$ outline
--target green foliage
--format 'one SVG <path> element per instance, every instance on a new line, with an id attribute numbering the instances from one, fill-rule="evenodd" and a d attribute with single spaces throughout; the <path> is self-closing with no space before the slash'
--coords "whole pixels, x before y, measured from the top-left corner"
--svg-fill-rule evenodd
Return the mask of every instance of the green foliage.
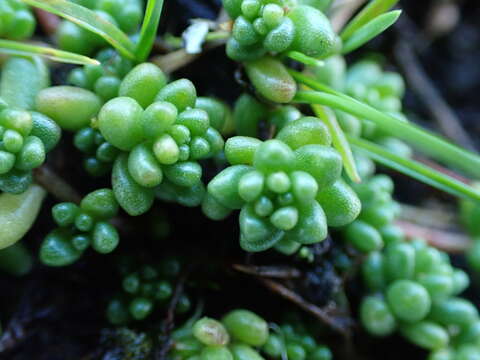
<path id="1" fill-rule="evenodd" d="M 287 359 L 298 360 L 332 360 L 332 355 L 328 347 L 317 343 L 313 336 L 313 332 L 297 319 L 291 323 L 286 323 L 281 326 L 271 325 L 275 332 L 269 332 L 268 325 L 265 320 L 249 310 L 237 309 L 231 311 L 222 318 L 221 322 L 211 318 L 205 317 L 195 321 L 190 321 L 173 333 L 173 346 L 169 355 L 178 360 L 197 358 L 202 359 L 233 359 L 238 360 Z"/>
<path id="2" fill-rule="evenodd" d="M 413 239 L 407 243 L 402 230 L 393 225 L 393 218 L 384 218 L 378 225 L 382 226 L 379 232 L 386 244 L 385 250 L 370 252 L 362 266 L 364 282 L 368 290 L 372 293 L 363 299 L 360 309 L 360 317 L 363 325 L 370 334 L 377 336 L 388 336 L 397 330 L 412 343 L 432 352 L 430 358 L 435 359 L 439 354 L 461 352 L 469 341 L 464 340 L 470 328 L 480 320 L 475 305 L 457 296 L 469 285 L 468 277 L 463 271 L 452 266 L 447 255 L 428 245 L 422 239 Z M 369 200 L 372 196 L 374 201 L 369 203 L 360 218 L 369 218 L 375 221 L 381 218 L 373 215 L 375 196 L 379 189 L 392 190 L 393 186 L 391 179 L 377 177 L 371 179 L 376 181 L 375 187 L 360 189 L 359 196 Z M 385 213 L 379 204 L 379 213 Z M 460 331 L 454 330 L 456 326 Z"/>
<path id="3" fill-rule="evenodd" d="M 199 96 L 192 81 L 182 78 L 170 82 L 157 64 L 145 63 L 156 39 L 163 1 L 148 0 L 141 33 L 137 36 L 145 5 L 139 0 L 27 0 L 23 1 L 65 18 L 55 36 L 60 47 L 78 54 L 1 40 L 2 51 L 31 57 L 10 57 L 3 63 L 0 84 L 0 202 L 0 249 L 0 267 L 13 274 L 25 274 L 32 264 L 28 253 L 17 241 L 31 228 L 46 192 L 32 183 L 32 170 L 41 166 L 60 138 L 60 128 L 74 132 L 73 144 L 85 155 L 84 167 L 91 176 L 111 175 L 111 188 L 94 189 L 77 204 L 65 201 L 54 206 L 51 213 L 58 227 L 48 234 L 39 248 L 42 264 L 59 267 L 75 263 L 89 247 L 104 255 L 115 251 L 121 238 L 112 223 L 120 207 L 130 216 L 146 214 L 157 198 L 190 207 L 201 205 L 206 217 L 219 221 L 239 209 L 240 245 L 244 251 L 257 252 L 273 248 L 287 256 L 298 251 L 313 262 L 313 251 L 301 246 L 322 242 L 330 232 L 334 241 L 343 237 L 352 256 L 365 257 L 361 266 L 366 292 L 359 309 L 360 320 L 368 333 L 385 337 L 397 331 L 410 342 L 431 352 L 430 360 L 460 360 L 479 357 L 480 316 L 473 303 L 459 296 L 469 284 L 468 275 L 452 266 L 447 255 L 416 238 L 407 243 L 404 232 L 394 222 L 401 208 L 392 198 L 394 184 L 389 177 L 375 174 L 371 159 L 456 195 L 479 199 L 477 190 L 409 159 L 412 151 L 402 139 L 440 160 L 478 176 L 479 158 L 409 123 L 401 111 L 405 85 L 400 74 L 383 70 L 375 61 L 361 61 L 349 67 L 341 55 L 353 51 L 395 23 L 400 11 L 387 12 L 396 0 L 373 0 L 336 36 L 325 13 L 331 0 L 222 0 L 232 25 L 226 48 L 227 57 L 240 62 L 255 91 L 241 95 L 235 104 L 232 119 L 236 135 L 223 142 L 231 110 L 221 100 Z M 228 313 L 220 320 L 195 316 L 172 334 L 171 358 L 177 360 L 260 360 L 264 359 L 331 360 L 331 351 L 316 341 L 310 328 L 299 321 L 276 327 L 250 310 L 238 309 Z M 158 329 L 154 313 L 167 311 L 169 302 L 178 300 L 176 312 L 182 315 L 190 310 L 193 300 L 184 293 L 176 300 L 173 288 L 181 266 L 179 260 L 169 259 L 150 265 L 123 266 L 121 289 L 105 310 L 111 325 L 133 324 Z M 12 39 L 30 38 L 36 23 L 26 5 L 15 0 L 3 0 L 0 5 L 0 36 Z M 143 335 L 119 330 L 115 339 L 128 358 L 146 357 L 154 345 Z M 69 72 L 67 85 L 50 86 L 48 66 L 33 54 L 84 65 Z M 462 219 L 472 235 L 477 235 L 477 204 L 463 202 L 461 207 Z M 473 267 L 480 268 L 480 247 L 477 241 L 468 256 Z M 294 102 L 310 104 L 316 117 L 301 115 Z M 304 64 L 311 77 L 287 68 Z M 82 56 L 101 49 L 95 60 Z M 351 153 L 350 144 L 364 152 Z M 206 188 L 201 178 L 212 179 Z"/>
<path id="4" fill-rule="evenodd" d="M 198 161 L 202 159 L 210 158 L 223 149 L 223 140 L 219 131 L 210 125 L 209 113 L 203 109 L 194 107 L 197 101 L 196 90 L 190 81 L 182 78 L 167 85 L 162 71 L 152 64 L 141 64 L 131 70 L 120 83 L 119 96 L 109 101 L 101 108 L 98 117 L 99 130 L 108 143 L 129 153 L 127 162 L 119 161 L 116 174 L 114 170 L 114 180 L 119 186 L 114 185 L 114 191 L 123 209 L 132 205 L 121 199 L 124 192 L 129 190 L 124 187 L 135 184 L 150 200 L 148 193 L 154 194 L 151 189 L 156 188 L 157 196 L 180 198 L 185 194 L 183 190 L 201 187 L 202 169 Z M 139 210 L 131 210 L 126 212 L 140 214 L 150 207 L 146 204 Z M 220 128 L 225 120 L 217 117 L 214 124 Z M 115 179 L 121 171 L 124 180 L 121 184 Z M 201 198 L 192 202 L 190 206 L 195 206 L 201 202 Z M 127 165 L 126 173 L 121 168 L 125 170 L 121 164 Z"/>
<path id="5" fill-rule="evenodd" d="M 32 185 L 25 188 L 20 195 L 5 193 L 0 194 L 0 249 L 6 248 L 14 244 L 24 236 L 33 224 L 40 210 L 42 202 L 47 193 L 40 187 L 36 185 Z"/>
<path id="6" fill-rule="evenodd" d="M 36 21 L 28 6 L 20 0 L 4 0 L 0 5 L 0 37 L 15 40 L 22 40 L 31 37 L 36 27 Z"/>
<path id="7" fill-rule="evenodd" d="M 36 109 L 41 113 L 51 118 L 63 129 L 71 131 L 77 131 L 89 125 L 91 120 L 98 112 L 101 106 L 102 102 L 100 98 L 92 92 L 81 88 L 68 86 L 53 86 L 40 91 L 36 99 Z"/>
<path id="8" fill-rule="evenodd" d="M 75 147 L 86 155 L 83 165 L 86 171 L 92 176 L 96 177 L 105 175 L 112 170 L 112 166 L 115 159 L 120 154 L 120 150 L 116 148 L 105 140 L 99 131 L 87 126 L 75 133 L 74 142 Z"/>
<path id="9" fill-rule="evenodd" d="M 33 108 L 33 102 L 38 92 L 48 84 L 48 71 L 42 61 L 37 58 L 30 60 L 12 57 L 4 64 L 0 86 L 0 190 L 6 192 L 17 194 L 24 192 L 31 183 L 31 171 L 44 163 L 46 155 L 59 141 L 61 133 L 60 129 L 53 120 L 39 113 L 28 111 Z"/>
<path id="10" fill-rule="evenodd" d="M 402 100 L 405 90 L 405 83 L 400 74 L 382 70 L 379 64 L 373 61 L 363 60 L 355 63 L 346 69 L 344 58 L 337 56 L 328 61 L 323 68 L 316 67 L 312 69 L 315 73 L 317 79 L 337 90 L 342 91 L 356 99 L 377 109 L 388 113 L 403 121 L 408 121 L 402 112 Z M 335 110 L 336 116 L 343 130 L 350 135 L 371 140 L 401 156 L 410 157 L 412 150 L 404 143 L 378 128 L 374 123 L 365 121 L 346 112 Z"/>
<path id="11" fill-rule="evenodd" d="M 136 59 L 140 62 L 144 62 L 149 55 L 152 49 L 156 37 L 159 24 L 164 1 L 162 0 L 148 0 L 139 40 L 135 51 Z"/>
<path id="12" fill-rule="evenodd" d="M 255 347 L 265 344 L 269 335 L 268 326 L 265 320 L 249 310 L 238 309 L 230 312 L 224 316 L 221 322 L 214 319 L 205 317 L 193 322 L 188 322 L 182 327 L 174 331 L 173 336 L 174 342 L 170 354 L 173 358 L 181 360 L 190 358 L 196 356 L 203 360 L 212 359 L 242 359 L 261 360 L 262 358 Z"/>
<path id="13" fill-rule="evenodd" d="M 351 185 L 361 201 L 362 208 L 358 219 L 349 224 L 342 230 L 344 239 L 358 250 L 367 253 L 382 249 L 384 245 L 402 240 L 398 230 L 393 223 L 393 221 L 399 213 L 399 205 L 392 199 L 393 183 L 391 179 L 384 175 L 377 175 L 361 182 L 363 183 Z"/>
<path id="14" fill-rule="evenodd" d="M 44 62 L 39 58 L 35 57 L 31 59 L 27 59 L 19 57 L 11 57 L 2 65 L 2 76 L 0 82 L 0 96 L 8 106 L 26 110 L 34 110 L 35 104 L 35 99 L 39 91 L 50 85 L 50 73 L 48 68 Z"/>
<path id="15" fill-rule="evenodd" d="M 378 16 L 374 19 L 368 23 L 364 25 L 357 30 L 343 44 L 342 53 L 345 54 L 349 53 L 355 50 L 383 32 L 395 23 L 399 17 L 402 12 L 398 10 L 396 11 L 392 11 Z"/>
<path id="16" fill-rule="evenodd" d="M 28 250 L 23 242 L 16 242 L 16 243 L 4 249 L 0 250 L 0 269 L 5 272 L 12 275 L 17 276 L 21 276 L 25 275 L 29 273 L 33 266 L 33 258 L 29 250 Z"/>
<path id="17" fill-rule="evenodd" d="M 122 292 L 115 296 L 110 302 L 106 310 L 106 315 L 111 324 L 118 325 L 122 325 L 137 321 L 141 321 L 146 319 L 155 311 L 162 309 L 166 309 L 173 295 L 175 280 L 179 274 L 182 265 L 180 261 L 174 258 L 167 258 L 154 265 L 148 265 L 134 266 L 131 264 L 121 267 L 122 283 Z M 183 314 L 189 311 L 191 307 L 191 300 L 187 295 L 183 294 L 177 303 L 176 312 L 179 314 Z"/>
<path id="18" fill-rule="evenodd" d="M 327 346 L 317 343 L 313 335 L 315 333 L 309 329 L 305 322 L 303 322 L 299 319 L 293 319 L 294 321 L 287 322 L 283 324 L 274 332 L 270 334 L 266 343 L 262 348 L 262 352 L 273 359 L 282 359 L 286 356 L 290 359 L 327 360 L 331 360 L 333 355 Z"/>
<path id="19" fill-rule="evenodd" d="M 44 57 L 51 60 L 67 63 L 76 64 L 97 64 L 97 61 L 88 57 L 73 53 L 42 46 L 32 45 L 16 41 L 6 40 L 0 40 L 0 53 L 11 55 L 31 57 L 38 56 Z"/>
<path id="20" fill-rule="evenodd" d="M 231 58 L 238 61 L 248 61 L 255 60 L 268 53 L 275 54 L 291 51 L 296 51 L 314 58 L 326 56 L 332 52 L 336 41 L 336 36 L 332 29 L 329 21 L 319 9 L 308 5 L 294 5 L 285 0 L 279 1 L 267 1 L 251 0 L 235 1 L 223 0 L 224 7 L 234 22 L 232 30 L 232 35 L 227 44 L 227 55 Z"/>
<path id="21" fill-rule="evenodd" d="M 72 203 L 59 203 L 52 208 L 52 213 L 54 220 L 59 227 L 48 234 L 41 245 L 40 254 L 40 260 L 45 264 L 51 266 L 64 266 L 69 265 L 78 260 L 81 256 L 90 246 L 96 251 L 103 254 L 112 252 L 117 246 L 119 242 L 119 235 L 115 227 L 108 222 L 118 213 L 118 204 L 112 190 L 108 189 L 100 189 L 91 193 L 84 197 L 79 205 Z"/>
<path id="22" fill-rule="evenodd" d="M 293 242 L 301 244 L 311 244 L 325 240 L 328 226 L 343 226 L 354 220 L 360 211 L 360 203 L 356 195 L 340 178 L 342 168 L 341 159 L 338 153 L 330 147 L 331 137 L 326 127 L 319 119 L 312 117 L 304 117 L 288 123 L 277 135 L 277 139 L 261 142 L 256 139 L 247 137 L 233 137 L 228 140 L 225 147 L 225 155 L 231 166 L 219 173 L 208 185 L 208 193 L 203 208 L 206 215 L 214 219 L 224 218 L 231 210 L 240 209 L 241 247 L 248 251 L 263 251 L 280 242 Z"/>
<path id="23" fill-rule="evenodd" d="M 68 82 L 72 85 L 86 89 L 95 92 L 103 101 L 107 101 L 115 97 L 119 96 L 120 83 L 127 73 L 132 69 L 133 65 L 131 61 L 120 56 L 112 49 L 107 48 L 101 51 L 97 54 L 96 58 L 102 65 L 86 65 L 81 68 L 76 68 L 71 71 L 68 76 Z"/>
<path id="24" fill-rule="evenodd" d="M 119 0 L 115 1 L 105 0 L 101 0 L 94 3 L 83 3 L 81 5 L 66 1 L 60 0 L 49 0 L 45 1 L 33 0 L 23 0 L 28 4 L 42 9 L 63 17 L 69 20 L 62 23 L 58 28 L 56 36 L 59 47 L 64 50 L 86 55 L 93 52 L 100 47 L 106 45 L 105 41 L 109 43 L 123 55 L 134 60 L 134 45 L 123 31 L 129 32 L 134 32 L 137 28 L 143 15 L 142 5 L 140 0 L 129 0 L 127 4 L 123 1 Z M 92 5 L 92 11 L 87 7 Z"/>

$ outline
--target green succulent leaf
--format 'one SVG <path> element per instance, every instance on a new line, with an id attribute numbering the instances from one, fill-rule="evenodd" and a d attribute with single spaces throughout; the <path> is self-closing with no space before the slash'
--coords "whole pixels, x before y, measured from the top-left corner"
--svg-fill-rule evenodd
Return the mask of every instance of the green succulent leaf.
<path id="1" fill-rule="evenodd" d="M 102 37 L 124 56 L 131 59 L 135 59 L 134 50 L 134 45 L 127 35 L 116 26 L 102 18 L 92 11 L 87 8 L 65 0 L 22 0 L 27 4 L 57 15 L 66 19 Z"/>
<path id="2" fill-rule="evenodd" d="M 347 54 L 355 50 L 363 45 L 383 32 L 395 23 L 401 14 L 401 10 L 396 10 L 381 15 L 361 27 L 356 31 L 344 42 L 342 52 L 343 54 Z"/>
<path id="3" fill-rule="evenodd" d="M 398 0 L 373 0 L 360 11 L 345 27 L 341 33 L 341 39 L 344 41 L 348 40 L 356 31 L 374 19 L 378 16 L 386 12 L 398 3 Z"/>
<path id="4" fill-rule="evenodd" d="M 476 201 L 480 201 L 480 192 L 472 187 L 449 176 L 439 172 L 419 162 L 398 156 L 388 151 L 383 148 L 368 141 L 347 135 L 348 140 L 354 147 L 359 149 L 364 152 L 375 161 L 379 163 L 436 188 L 440 190 L 462 198 L 469 198 Z"/>

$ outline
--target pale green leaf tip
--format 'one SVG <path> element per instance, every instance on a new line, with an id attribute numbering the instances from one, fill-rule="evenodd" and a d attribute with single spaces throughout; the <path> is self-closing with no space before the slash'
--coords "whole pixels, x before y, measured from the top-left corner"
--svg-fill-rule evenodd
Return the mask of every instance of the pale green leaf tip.
<path id="1" fill-rule="evenodd" d="M 361 183 L 362 181 L 362 180 L 357 171 L 355 170 L 357 169 L 352 169 L 351 171 L 347 171 L 347 174 L 351 180 L 355 183 Z"/>

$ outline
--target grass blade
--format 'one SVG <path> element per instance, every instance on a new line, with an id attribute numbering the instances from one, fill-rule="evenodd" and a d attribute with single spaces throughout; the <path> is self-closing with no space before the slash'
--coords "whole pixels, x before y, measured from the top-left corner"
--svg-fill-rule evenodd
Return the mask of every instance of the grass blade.
<path id="1" fill-rule="evenodd" d="M 74 3 L 63 0 L 21 0 L 29 5 L 39 8 L 64 18 L 102 37 L 122 55 L 133 60 L 135 59 L 134 52 L 134 44 L 125 33 L 121 31 L 118 27 L 97 15 L 95 12 Z"/>
<path id="2" fill-rule="evenodd" d="M 3 53 L 11 55 L 26 56 L 41 56 L 59 62 L 83 65 L 98 65 L 101 63 L 94 59 L 81 55 L 56 49 L 48 47 L 33 45 L 15 41 L 4 40 L 0 39 L 0 53 Z"/>
<path id="3" fill-rule="evenodd" d="M 388 12 L 377 17 L 371 21 L 361 27 L 356 31 L 345 41 L 342 49 L 342 53 L 345 54 L 349 53 L 355 50 L 369 41 L 383 32 L 396 22 L 401 13 L 400 9 L 395 11 Z"/>
<path id="4" fill-rule="evenodd" d="M 359 149 L 375 161 L 383 165 L 445 192 L 449 193 L 457 197 L 468 198 L 475 201 L 480 201 L 480 192 L 472 187 L 456 179 L 435 170 L 419 162 L 398 156 L 377 145 L 363 139 L 357 138 L 347 135 L 349 141 L 354 147 Z"/>
<path id="5" fill-rule="evenodd" d="M 138 61 L 141 62 L 145 61 L 150 53 L 153 46 L 155 40 L 163 6 L 164 0 L 149 0 L 148 2 L 139 40 L 135 50 L 135 55 Z"/>
<path id="6" fill-rule="evenodd" d="M 344 94 L 340 94 L 330 88 L 329 93 L 309 91 L 299 91 L 293 101 L 311 104 L 319 104 L 343 111 L 364 120 L 369 120 L 376 124 L 378 128 L 395 137 L 403 140 L 410 144 L 414 147 L 435 159 L 458 169 L 477 178 L 480 178 L 480 157 L 447 141 L 412 123 L 403 122 L 390 115 L 381 112 Z M 313 88 L 312 83 L 309 84 L 305 84 Z M 318 87 L 326 87 L 322 85 Z"/>
<path id="7" fill-rule="evenodd" d="M 384 13 L 389 10 L 398 3 L 399 0 L 373 0 L 360 11 L 346 26 L 340 35 L 342 40 L 345 41 L 349 39 L 356 31 L 378 16 Z"/>
<path id="8" fill-rule="evenodd" d="M 323 66 L 325 63 L 321 60 L 308 56 L 300 52 L 296 51 L 290 51 L 286 53 L 286 56 L 294 60 L 304 64 L 308 66 Z"/>
<path id="9" fill-rule="evenodd" d="M 312 108 L 315 114 L 328 128 L 332 136 L 332 141 L 335 148 L 341 155 L 346 173 L 353 182 L 361 182 L 361 179 L 358 173 L 353 155 L 349 144 L 346 137 L 337 120 L 335 115 L 332 110 L 319 105 L 312 105 Z"/>

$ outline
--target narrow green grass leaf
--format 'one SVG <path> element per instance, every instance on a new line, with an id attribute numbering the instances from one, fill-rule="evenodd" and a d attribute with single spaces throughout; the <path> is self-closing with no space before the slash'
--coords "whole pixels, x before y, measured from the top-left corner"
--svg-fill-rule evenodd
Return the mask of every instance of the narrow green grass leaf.
<path id="1" fill-rule="evenodd" d="M 458 169 L 477 178 L 480 178 L 480 156 L 461 148 L 434 134 L 412 123 L 405 122 L 401 121 L 390 115 L 381 112 L 344 94 L 339 93 L 329 88 L 329 93 L 309 91 L 299 91 L 293 101 L 296 102 L 312 104 L 319 104 L 343 111 L 364 120 L 369 120 L 376 124 L 378 128 L 395 137 L 404 140 L 420 151 L 443 163 Z M 299 77 L 290 71 L 290 73 L 299 81 Z M 310 80 L 308 86 L 315 88 Z M 321 85 L 317 88 L 325 88 L 325 85 Z"/>
<path id="2" fill-rule="evenodd" d="M 361 179 L 358 173 L 353 155 L 349 144 L 346 137 L 337 120 L 335 115 L 331 109 L 318 105 L 311 105 L 315 114 L 328 128 L 332 136 L 333 147 L 339 152 L 342 158 L 345 170 L 349 178 L 354 182 L 361 182 Z"/>
<path id="3" fill-rule="evenodd" d="M 98 65 L 101 63 L 94 59 L 81 55 L 48 47 L 33 45 L 15 41 L 4 40 L 0 39 L 0 53 L 3 53 L 11 55 L 24 56 L 41 56 L 59 62 L 83 65 Z"/>
<path id="4" fill-rule="evenodd" d="M 134 52 L 134 44 L 125 33 L 121 31 L 118 27 L 99 16 L 93 11 L 84 7 L 68 1 L 62 0 L 21 0 L 29 5 L 39 8 L 64 18 L 92 32 L 97 34 L 107 41 L 111 45 L 122 55 L 133 60 L 135 59 Z"/>
<path id="5" fill-rule="evenodd" d="M 340 36 L 343 41 L 345 41 L 356 32 L 360 28 L 378 16 L 386 12 L 398 3 L 399 0 L 373 0 L 368 3 L 345 27 Z"/>
<path id="6" fill-rule="evenodd" d="M 394 11 L 388 12 L 377 17 L 371 21 L 361 27 L 356 31 L 344 42 L 342 50 L 342 54 L 347 54 L 355 50 L 377 36 L 383 32 L 395 23 L 402 12 L 399 10 Z"/>
<path id="7" fill-rule="evenodd" d="M 286 53 L 286 56 L 294 60 L 304 64 L 308 66 L 322 66 L 325 64 L 324 61 L 308 56 L 300 52 L 296 51 L 290 51 Z"/>
<path id="8" fill-rule="evenodd" d="M 140 37 L 135 50 L 135 55 L 138 61 L 141 62 L 145 61 L 149 55 L 153 46 L 155 40 L 163 6 L 164 0 L 148 0 L 146 11 L 142 26 Z"/>
<path id="9" fill-rule="evenodd" d="M 298 82 L 305 85 L 314 90 L 320 91 L 331 94 L 336 95 L 340 94 L 326 85 L 323 84 L 317 81 L 311 77 L 295 70 L 289 69 L 288 70 L 288 71 L 293 78 Z"/>
<path id="10" fill-rule="evenodd" d="M 431 168 L 419 162 L 398 156 L 379 146 L 363 139 L 357 138 L 347 135 L 349 141 L 354 147 L 359 149 L 375 161 L 383 165 L 438 189 L 458 197 L 467 198 L 480 202 L 480 192 L 472 187 L 456 179 Z"/>

